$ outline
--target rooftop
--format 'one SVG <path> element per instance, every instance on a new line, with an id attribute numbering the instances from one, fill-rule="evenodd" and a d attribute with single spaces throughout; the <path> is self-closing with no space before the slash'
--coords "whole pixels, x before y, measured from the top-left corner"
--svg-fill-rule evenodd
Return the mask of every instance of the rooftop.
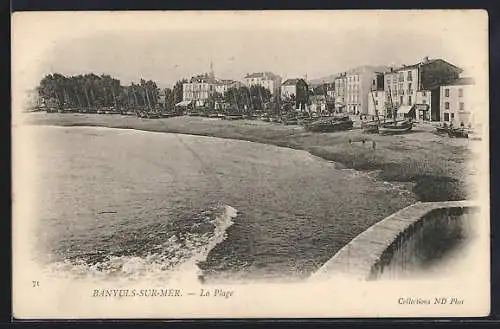
<path id="1" fill-rule="evenodd" d="M 199 83 L 203 82 L 207 83 L 211 81 L 213 81 L 212 80 L 211 76 L 207 73 L 203 74 L 202 74 L 195 76 L 192 77 L 189 82 L 192 83 L 198 82 Z"/>
<path id="2" fill-rule="evenodd" d="M 294 79 L 288 79 L 283 82 L 282 85 L 296 85 L 299 80 L 300 79 L 296 78 Z"/>
<path id="3" fill-rule="evenodd" d="M 273 79 L 278 77 L 277 75 L 271 72 L 256 72 L 258 73 L 254 73 L 246 74 L 245 78 L 268 78 Z"/>
<path id="4" fill-rule="evenodd" d="M 229 79 L 221 79 L 217 80 L 217 83 L 221 85 L 228 85 L 236 83 L 237 81 Z"/>
<path id="5" fill-rule="evenodd" d="M 445 61 L 442 59 L 430 59 L 427 57 L 420 62 L 415 64 L 409 65 L 404 65 L 400 67 L 396 68 L 393 69 L 394 72 L 411 69 L 417 68 L 421 66 L 427 65 L 439 62 L 441 62 L 451 66 L 460 71 L 462 71 L 460 68 L 450 63 Z"/>
<path id="6" fill-rule="evenodd" d="M 459 78 L 448 83 L 446 85 L 450 86 L 457 85 L 474 85 L 475 83 L 474 79 L 470 77 L 461 77 L 463 78 Z"/>

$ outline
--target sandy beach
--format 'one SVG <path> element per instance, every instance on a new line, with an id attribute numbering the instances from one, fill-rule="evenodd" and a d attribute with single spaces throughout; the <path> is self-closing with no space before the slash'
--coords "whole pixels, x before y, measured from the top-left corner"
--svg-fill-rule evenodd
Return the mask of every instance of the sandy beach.
<path id="1" fill-rule="evenodd" d="M 186 134 L 250 141 L 306 151 L 325 160 L 332 161 L 342 167 L 357 170 L 374 172 L 379 180 L 403 183 L 416 194 L 420 201 L 438 201 L 470 199 L 474 197 L 475 189 L 469 178 L 473 173 L 468 160 L 473 158 L 475 141 L 466 139 L 454 139 L 436 135 L 431 124 L 417 124 L 411 133 L 397 136 L 383 136 L 375 134 L 366 134 L 358 129 L 343 132 L 327 133 L 314 133 L 305 131 L 301 126 L 285 126 L 280 124 L 246 120 L 230 121 L 188 116 L 158 119 L 142 119 L 131 116 L 86 114 L 31 113 L 23 120 L 24 124 L 66 126 L 91 126 Z"/>

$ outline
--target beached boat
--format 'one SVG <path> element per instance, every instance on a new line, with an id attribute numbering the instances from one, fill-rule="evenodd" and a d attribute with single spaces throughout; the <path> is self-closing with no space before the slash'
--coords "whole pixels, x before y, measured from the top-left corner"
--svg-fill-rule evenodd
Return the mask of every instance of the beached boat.
<path id="1" fill-rule="evenodd" d="M 366 133 L 378 133 L 379 129 L 380 122 L 378 121 L 367 121 L 369 122 L 363 121 L 361 124 L 361 129 Z"/>
<path id="2" fill-rule="evenodd" d="M 445 126 L 437 126 L 436 128 L 436 132 L 440 134 L 443 134 L 448 133 L 449 127 Z"/>
<path id="3" fill-rule="evenodd" d="M 410 132 L 413 126 L 412 122 L 408 121 L 409 120 L 405 120 L 403 121 L 398 121 L 386 123 L 383 123 L 379 125 L 378 130 L 379 134 L 400 134 Z"/>
<path id="4" fill-rule="evenodd" d="M 315 118 L 307 117 L 301 117 L 297 119 L 299 125 L 300 125 L 304 126 L 313 122 L 318 119 Z"/>
<path id="5" fill-rule="evenodd" d="M 384 135 L 388 135 L 403 134 L 409 132 L 413 128 L 413 124 L 410 119 L 405 119 L 397 121 L 396 117 L 397 113 L 396 107 L 393 105 L 391 89 L 389 87 L 389 97 L 392 109 L 392 113 L 393 121 L 384 122 L 379 124 L 378 130 L 379 134 Z M 373 92 L 372 95 L 373 97 Z"/>
<path id="6" fill-rule="evenodd" d="M 449 128 L 447 132 L 449 137 L 462 138 L 468 138 L 469 136 L 470 130 L 466 128 L 460 127 L 462 128 Z"/>
<path id="7" fill-rule="evenodd" d="M 267 122 L 270 122 L 270 120 L 269 116 L 265 115 L 262 115 L 260 118 L 260 120 Z"/>
<path id="8" fill-rule="evenodd" d="M 281 119 L 283 120 L 281 120 L 284 125 L 296 125 L 298 124 L 298 120 L 297 117 L 293 116 L 286 116 Z"/>
<path id="9" fill-rule="evenodd" d="M 333 117 L 327 118 L 322 118 L 306 124 L 305 125 L 306 130 L 314 132 L 329 132 L 342 131 L 349 130 L 353 128 L 353 121 L 348 117 L 337 118 Z"/>
<path id="10" fill-rule="evenodd" d="M 243 115 L 242 114 L 238 114 L 234 113 L 236 114 L 228 114 L 224 116 L 224 119 L 227 120 L 239 120 L 243 119 Z"/>

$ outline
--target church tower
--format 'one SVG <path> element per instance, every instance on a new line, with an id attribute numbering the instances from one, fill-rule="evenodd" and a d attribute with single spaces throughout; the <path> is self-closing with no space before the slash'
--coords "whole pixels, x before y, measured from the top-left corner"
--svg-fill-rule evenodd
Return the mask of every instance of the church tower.
<path id="1" fill-rule="evenodd" d="M 210 71 L 209 75 L 211 80 L 215 80 L 215 75 L 213 66 L 213 62 L 211 60 L 210 63 Z"/>

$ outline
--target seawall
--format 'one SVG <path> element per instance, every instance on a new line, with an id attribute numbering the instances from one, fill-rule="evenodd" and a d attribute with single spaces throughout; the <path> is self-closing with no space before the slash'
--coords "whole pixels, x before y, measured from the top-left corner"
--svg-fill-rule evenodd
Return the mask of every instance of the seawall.
<path id="1" fill-rule="evenodd" d="M 308 280 L 327 280 L 342 276 L 350 279 L 365 280 L 374 280 L 381 277 L 396 276 L 401 272 L 409 271 L 422 264 L 429 264 L 447 256 L 448 252 L 462 242 L 470 232 L 472 224 L 469 215 L 479 210 L 477 203 L 472 201 L 448 201 L 444 202 L 419 202 L 402 209 L 370 227 L 337 252 L 334 256 L 314 273 Z"/>

